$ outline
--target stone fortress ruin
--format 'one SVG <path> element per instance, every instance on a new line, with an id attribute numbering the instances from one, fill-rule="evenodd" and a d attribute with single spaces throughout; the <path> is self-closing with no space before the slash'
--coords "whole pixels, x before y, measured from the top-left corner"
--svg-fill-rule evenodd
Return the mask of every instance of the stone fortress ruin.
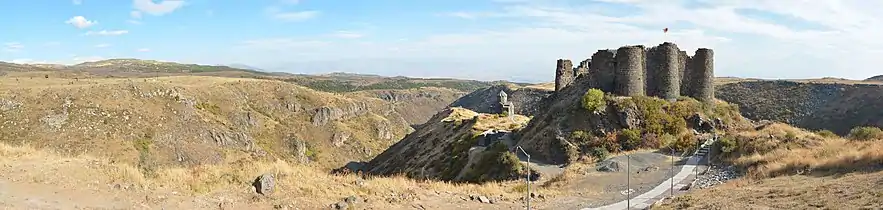
<path id="1" fill-rule="evenodd" d="M 686 51 L 681 51 L 674 43 L 665 42 L 657 46 L 646 49 L 643 45 L 624 46 L 615 50 L 607 49 L 598 51 L 574 68 L 572 62 L 566 59 L 558 59 L 557 64 L 555 83 L 555 92 L 559 91 L 572 83 L 579 77 L 588 77 L 589 86 L 620 96 L 653 96 L 672 101 L 680 96 L 692 97 L 702 102 L 713 102 L 714 96 L 713 50 L 705 48 L 698 48 L 693 56 L 689 56 Z"/>

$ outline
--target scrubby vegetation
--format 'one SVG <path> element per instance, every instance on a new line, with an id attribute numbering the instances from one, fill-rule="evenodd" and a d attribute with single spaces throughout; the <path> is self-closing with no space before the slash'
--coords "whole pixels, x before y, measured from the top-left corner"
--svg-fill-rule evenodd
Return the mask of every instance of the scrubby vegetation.
<path id="1" fill-rule="evenodd" d="M 592 132 L 580 130 L 573 131 L 570 136 L 580 147 L 580 153 L 598 158 L 598 151 L 602 149 L 608 153 L 640 149 L 663 149 L 681 152 L 691 152 L 697 149 L 697 139 L 690 130 L 687 121 L 696 115 L 704 119 L 719 119 L 723 124 L 718 127 L 729 127 L 743 122 L 736 106 L 723 102 L 713 105 L 702 103 L 692 98 L 682 97 L 672 103 L 658 98 L 642 96 L 628 97 L 620 97 L 609 95 L 604 96 L 599 101 L 597 96 L 604 93 L 590 90 L 583 98 L 581 105 L 587 110 L 595 110 L 604 109 L 595 107 L 599 103 L 604 103 L 605 109 L 608 104 L 614 106 L 618 112 L 636 112 L 640 124 L 634 128 L 616 130 L 600 136 L 599 132 Z"/>
<path id="2" fill-rule="evenodd" d="M 581 102 L 582 105 L 585 110 L 595 113 L 602 112 L 606 107 L 606 102 L 604 92 L 598 89 L 593 89 L 588 90 L 584 95 Z"/>
<path id="3" fill-rule="evenodd" d="M 849 139 L 867 141 L 865 140 L 883 139 L 883 130 L 877 127 L 867 127 L 864 126 L 860 127 L 856 127 L 850 130 L 849 135 L 847 136 Z"/>
<path id="4" fill-rule="evenodd" d="M 495 180 L 517 179 L 521 175 L 526 174 L 526 170 L 514 153 L 508 151 L 508 147 L 504 144 L 499 142 L 487 148 L 487 150 L 481 153 L 480 161 L 475 164 L 472 168 L 465 170 L 469 170 L 463 177 L 465 181 L 478 183 Z"/>

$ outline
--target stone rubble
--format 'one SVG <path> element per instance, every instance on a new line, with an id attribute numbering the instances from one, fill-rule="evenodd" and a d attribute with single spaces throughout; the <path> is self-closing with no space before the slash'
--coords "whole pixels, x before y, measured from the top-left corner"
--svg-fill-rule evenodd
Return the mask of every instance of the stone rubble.
<path id="1" fill-rule="evenodd" d="M 699 176 L 696 180 L 694 186 L 698 189 L 702 189 L 709 188 L 713 186 L 725 183 L 726 181 L 738 178 L 739 176 L 736 172 L 734 166 L 723 167 L 715 165 L 711 165 L 708 170 L 705 174 Z"/>

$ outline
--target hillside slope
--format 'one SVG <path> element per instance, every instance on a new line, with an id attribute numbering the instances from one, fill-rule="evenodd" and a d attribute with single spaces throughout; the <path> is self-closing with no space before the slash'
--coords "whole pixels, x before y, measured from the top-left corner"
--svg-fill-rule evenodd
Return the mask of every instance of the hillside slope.
<path id="1" fill-rule="evenodd" d="M 717 98 L 739 105 L 744 116 L 756 120 L 772 120 L 792 124 L 796 126 L 813 130 L 826 129 L 839 134 L 845 134 L 853 127 L 864 125 L 883 127 L 883 98 L 883 86 L 874 84 L 819 83 L 784 81 L 748 81 L 721 85 L 717 87 Z"/>
<path id="2" fill-rule="evenodd" d="M 369 162 L 364 169 L 369 174 L 386 176 L 403 174 L 413 178 L 455 181 L 479 181 L 516 179 L 524 171 L 517 158 L 512 153 L 508 152 L 508 146 L 494 142 L 486 142 L 481 133 L 490 129 L 511 131 L 524 125 L 529 119 L 523 116 L 513 116 L 514 122 L 507 117 L 488 114 L 482 114 L 458 107 L 453 107 L 438 113 L 423 125 Z"/>
<path id="3" fill-rule="evenodd" d="M 390 90 L 394 94 L 437 96 L 404 98 L 394 103 L 368 93 L 337 94 L 321 92 L 284 82 L 268 80 L 181 76 L 144 79 L 71 79 L 0 77 L 0 142 L 27 144 L 71 154 L 85 153 L 110 158 L 115 161 L 138 164 L 148 167 L 168 165 L 197 165 L 223 162 L 228 155 L 249 154 L 257 158 L 286 159 L 295 162 L 312 163 L 331 168 L 353 160 L 368 160 L 412 130 L 410 124 L 426 120 L 420 116 L 406 116 L 397 110 L 437 103 L 426 110 L 442 107 L 457 94 L 445 89 L 416 89 L 404 91 Z"/>

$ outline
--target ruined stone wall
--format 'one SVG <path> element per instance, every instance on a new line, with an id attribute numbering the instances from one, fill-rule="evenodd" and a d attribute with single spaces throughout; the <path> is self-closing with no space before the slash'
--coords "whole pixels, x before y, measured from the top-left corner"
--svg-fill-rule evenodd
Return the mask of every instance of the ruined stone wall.
<path id="1" fill-rule="evenodd" d="M 654 72 L 653 85 L 656 87 L 649 88 L 656 92 L 647 95 L 669 100 L 675 99 L 680 96 L 680 51 L 676 45 L 669 42 L 665 42 L 655 48 L 656 52 L 653 59 L 659 61 L 654 68 Z"/>
<path id="2" fill-rule="evenodd" d="M 562 89 L 568 85 L 574 80 L 573 68 L 572 61 L 565 59 L 558 59 L 557 62 L 556 74 L 555 83 L 555 90 L 556 92 Z"/>
<path id="3" fill-rule="evenodd" d="M 689 76 L 691 71 L 690 70 L 693 65 L 693 57 L 688 56 L 686 51 L 680 51 L 680 60 L 678 61 L 680 66 L 680 74 L 679 78 L 681 78 L 681 96 L 690 96 L 694 94 L 690 85 L 693 81 Z"/>
<path id="4" fill-rule="evenodd" d="M 616 63 L 615 72 L 615 88 L 613 92 L 617 95 L 626 96 L 640 96 L 645 94 L 644 90 L 645 86 L 644 82 L 645 48 L 639 45 L 637 46 L 627 46 L 621 47 L 617 50 L 615 58 Z"/>
<path id="5" fill-rule="evenodd" d="M 614 88 L 614 81 L 615 75 L 614 75 L 616 60 L 615 61 L 616 52 L 613 50 L 599 50 L 592 55 L 591 62 L 588 74 L 590 78 L 590 87 L 597 88 L 605 92 L 613 92 Z"/>
<path id="6" fill-rule="evenodd" d="M 705 48 L 699 48 L 695 53 L 690 63 L 689 72 L 684 75 L 689 78 L 692 94 L 687 96 L 689 96 L 703 102 L 713 102 L 714 98 L 714 67 L 713 50 Z"/>
<path id="7" fill-rule="evenodd" d="M 659 46 L 655 46 L 647 49 L 645 56 L 645 73 L 644 71 L 645 79 L 645 94 L 652 96 L 657 95 L 657 86 L 658 74 L 662 65 L 663 61 L 661 54 Z"/>
<path id="8" fill-rule="evenodd" d="M 574 69 L 574 78 L 577 78 L 583 75 L 587 75 L 589 70 L 589 67 L 591 63 L 591 58 L 590 58 L 580 62 L 578 66 Z"/>

